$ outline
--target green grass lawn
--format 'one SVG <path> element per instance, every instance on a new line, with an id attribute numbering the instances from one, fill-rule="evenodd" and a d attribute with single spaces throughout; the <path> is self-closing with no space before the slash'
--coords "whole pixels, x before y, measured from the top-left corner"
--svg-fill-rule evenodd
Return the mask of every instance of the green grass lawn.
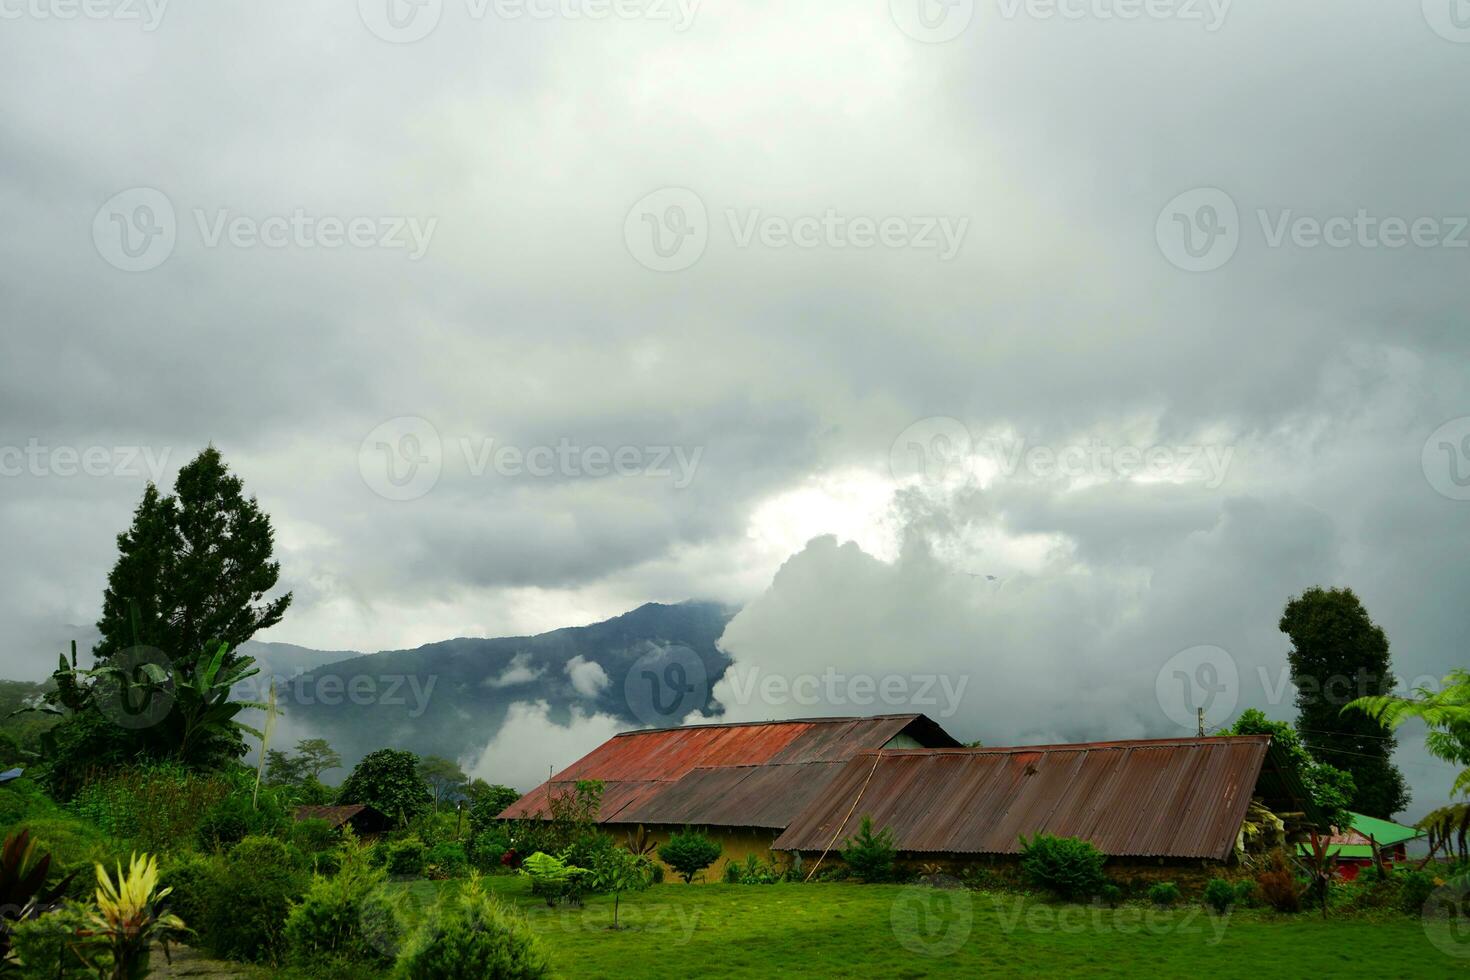
<path id="1" fill-rule="evenodd" d="M 602 896 L 589 897 L 584 909 L 549 908 L 529 895 L 526 879 L 506 876 L 487 879 L 492 889 L 524 912 L 542 938 L 559 975 L 577 978 L 768 978 L 773 975 L 922 977 L 969 976 L 991 971 L 1024 976 L 1292 977 L 1464 977 L 1470 974 L 1470 958 L 1452 958 L 1430 943 L 1418 919 L 1387 913 L 1370 920 L 1362 917 L 1322 920 L 1319 915 L 1280 916 L 1251 910 L 1218 920 L 1194 905 L 1168 911 L 1135 904 L 1116 910 L 1052 904 L 1015 895 L 938 890 L 918 887 L 835 884 L 753 886 L 664 884 L 621 900 L 621 931 L 611 932 L 612 900 Z M 411 915 L 455 883 L 417 882 L 406 886 Z M 1470 956 L 1470 936 L 1462 951 Z"/>

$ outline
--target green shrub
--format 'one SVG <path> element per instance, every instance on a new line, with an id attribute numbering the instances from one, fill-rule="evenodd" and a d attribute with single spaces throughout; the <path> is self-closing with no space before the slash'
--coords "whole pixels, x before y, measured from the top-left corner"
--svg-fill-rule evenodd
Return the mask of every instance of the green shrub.
<path id="1" fill-rule="evenodd" d="M 51 855 L 51 874 L 57 878 L 77 871 L 66 892 L 67 897 L 84 902 L 92 898 L 96 886 L 95 865 L 101 863 L 110 867 L 118 860 L 126 857 L 121 846 L 109 840 L 93 825 L 64 810 L 57 810 L 54 817 L 26 821 L 23 826 L 30 831 L 32 839 L 36 841 L 38 853 L 45 852 Z"/>
<path id="2" fill-rule="evenodd" d="M 1174 882 L 1157 882 L 1148 889 L 1148 898 L 1156 905 L 1163 907 L 1171 906 L 1177 903 L 1180 897 L 1180 890 Z"/>
<path id="3" fill-rule="evenodd" d="M 105 972 L 112 963 L 111 955 L 84 939 L 82 935 L 94 928 L 86 906 L 73 902 L 66 902 L 58 909 L 41 917 L 14 923 L 11 927 L 12 949 L 24 964 L 19 976 L 68 980 L 97 977 L 99 972 L 87 966 L 78 954 L 78 948 L 85 948 L 88 958 Z"/>
<path id="4" fill-rule="evenodd" d="M 1075 838 L 1038 834 L 1028 841 L 1023 834 L 1020 839 L 1021 849 L 1021 868 L 1024 877 L 1033 885 L 1051 890 L 1064 899 L 1071 899 L 1097 894 L 1106 882 L 1103 867 L 1105 856 L 1092 843 Z"/>
<path id="5" fill-rule="evenodd" d="M 418 759 L 412 752 L 392 749 L 381 749 L 366 755 L 354 768 L 342 785 L 336 801 L 340 804 L 363 804 L 371 806 L 401 826 L 431 809 L 432 799 L 426 784 L 418 772 Z"/>
<path id="6" fill-rule="evenodd" d="M 168 910 L 182 919 L 186 926 L 197 931 L 209 920 L 209 903 L 216 895 L 216 882 L 223 872 L 221 859 L 191 852 L 167 857 L 160 866 L 160 888 L 171 888 L 171 893 L 165 900 Z"/>
<path id="7" fill-rule="evenodd" d="M 1235 903 L 1237 894 L 1236 889 L 1229 881 L 1221 878 L 1213 878 L 1208 882 L 1204 891 L 1204 897 L 1206 904 L 1216 912 L 1223 914 Z"/>
<path id="8" fill-rule="evenodd" d="M 660 859 L 683 877 L 686 883 L 692 883 L 694 876 L 712 864 L 722 853 L 721 845 L 702 833 L 686 827 L 683 831 L 673 834 L 670 839 L 657 850 Z"/>
<path id="9" fill-rule="evenodd" d="M 342 834 L 326 820 L 318 818 L 312 818 L 293 822 L 288 835 L 288 840 L 305 854 L 311 855 L 333 850 L 341 843 Z"/>
<path id="10" fill-rule="evenodd" d="M 863 815 L 858 833 L 846 841 L 841 853 L 846 864 L 858 878 L 867 883 L 883 882 L 892 879 L 897 852 L 892 831 L 886 827 L 875 834 L 871 818 Z"/>
<path id="11" fill-rule="evenodd" d="M 277 792 L 268 787 L 262 787 L 259 799 L 253 805 L 250 790 L 237 788 L 213 805 L 204 815 L 199 824 L 196 839 L 200 848 L 206 850 L 225 850 L 251 836 L 283 836 L 290 830 L 290 818 Z"/>
<path id="12" fill-rule="evenodd" d="M 416 875 L 422 873 L 425 861 L 426 848 L 423 841 L 414 834 L 391 842 L 387 846 L 386 865 L 388 873 L 396 875 Z"/>
<path id="13" fill-rule="evenodd" d="M 1235 883 L 1235 899 L 1237 904 L 1246 907 L 1253 907 L 1259 904 L 1259 895 L 1257 883 L 1249 878 Z"/>
<path id="14" fill-rule="evenodd" d="M 0 785 L 0 826 L 10 827 L 30 819 L 55 817 L 60 809 L 43 791 L 39 785 L 32 780 L 22 777 Z"/>
<path id="15" fill-rule="evenodd" d="M 152 852 L 166 852 L 177 847 L 181 841 L 194 841 L 203 817 L 231 793 L 231 781 L 217 774 L 204 775 L 174 763 L 154 763 L 115 770 L 84 785 L 67 807 L 114 838 L 131 841 L 141 849 Z"/>
<path id="16" fill-rule="evenodd" d="M 1436 887 L 1433 875 L 1426 870 L 1398 869 L 1394 873 L 1394 878 L 1399 887 L 1398 908 L 1406 914 L 1416 916 L 1421 915 L 1425 904 Z"/>
<path id="17" fill-rule="evenodd" d="M 595 867 L 605 855 L 619 847 L 616 841 L 611 835 L 604 832 L 593 830 L 576 835 L 565 848 L 558 852 L 568 863 L 589 869 Z"/>
<path id="18" fill-rule="evenodd" d="M 397 975 L 405 980 L 537 980 L 550 975 L 550 964 L 525 919 L 488 896 L 477 879 L 472 879 L 458 894 L 441 900 L 426 916 L 424 921 L 409 941 L 398 962 Z"/>
<path id="19" fill-rule="evenodd" d="M 500 813 L 519 798 L 519 794 L 514 790 L 501 785 L 491 785 L 473 800 L 468 817 L 472 836 L 478 836 L 501 823 L 498 818 Z"/>
<path id="20" fill-rule="evenodd" d="M 1122 902 L 1123 894 L 1121 887 L 1110 881 L 1100 886 L 1097 894 L 1101 901 L 1111 908 L 1115 908 Z"/>
<path id="21" fill-rule="evenodd" d="M 589 870 L 571 865 L 556 857 L 538 852 L 526 858 L 520 873 L 528 876 L 532 879 L 531 895 L 545 898 L 547 906 L 554 906 L 557 901 L 566 900 L 574 904 L 580 904 L 582 893 L 589 883 L 584 880 L 593 873 Z"/>
<path id="22" fill-rule="evenodd" d="M 398 908 L 385 891 L 386 871 L 368 866 L 364 853 L 350 853 L 344 860 L 341 872 L 332 878 L 315 876 L 302 902 L 291 909 L 285 924 L 285 943 L 292 962 L 307 968 L 348 963 L 384 968 L 393 962 L 402 940 L 404 928 Z"/>
<path id="23" fill-rule="evenodd" d="M 501 869 L 501 858 L 511 847 L 509 834 L 503 826 L 493 826 L 478 833 L 473 839 L 470 851 L 470 859 L 475 868 L 485 872 L 493 872 Z"/>
<path id="24" fill-rule="evenodd" d="M 428 848 L 424 857 L 424 874 L 431 878 L 451 878 L 463 875 L 468 868 L 469 862 L 463 845 L 451 842 L 441 842 Z"/>
<path id="25" fill-rule="evenodd" d="M 773 864 L 767 864 L 754 854 L 750 854 L 743 863 L 732 860 L 726 862 L 723 871 L 725 883 L 752 885 L 773 884 L 782 880 L 784 876 Z"/>
<path id="26" fill-rule="evenodd" d="M 207 948 L 216 958 L 278 963 L 282 957 L 282 941 L 284 926 L 292 904 L 305 894 L 310 879 L 298 866 L 290 850 L 278 839 L 266 837 L 247 837 L 232 849 L 224 859 L 209 891 L 202 928 L 195 926 Z"/>

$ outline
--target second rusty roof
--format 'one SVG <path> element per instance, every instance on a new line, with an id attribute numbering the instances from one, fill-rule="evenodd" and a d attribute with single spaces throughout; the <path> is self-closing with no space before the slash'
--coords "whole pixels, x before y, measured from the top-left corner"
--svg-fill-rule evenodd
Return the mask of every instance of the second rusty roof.
<path id="1" fill-rule="evenodd" d="M 1088 839 L 1107 855 L 1223 859 L 1229 855 L 1258 782 L 1282 786 L 1280 768 L 1269 758 L 1269 735 L 1092 743 L 992 749 L 890 750 L 863 753 L 852 759 L 772 845 L 777 850 L 819 851 L 855 833 L 863 816 L 871 816 L 874 826 L 893 830 L 899 850 L 912 853 L 957 854 L 1010 854 L 1018 852 L 1020 835 L 1042 833 Z"/>

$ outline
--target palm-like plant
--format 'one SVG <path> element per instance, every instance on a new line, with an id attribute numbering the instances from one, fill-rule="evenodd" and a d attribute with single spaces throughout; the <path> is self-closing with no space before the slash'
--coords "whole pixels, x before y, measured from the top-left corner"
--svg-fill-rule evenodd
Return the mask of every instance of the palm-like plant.
<path id="1" fill-rule="evenodd" d="M 7 836 L 0 851 L 0 959 L 4 958 L 10 948 L 10 923 L 38 917 L 56 907 L 77 872 L 73 872 L 49 889 L 44 887 L 51 862 L 50 854 L 36 855 L 37 842 L 30 838 L 29 831 L 23 829 L 17 834 Z"/>
<path id="2" fill-rule="evenodd" d="M 1452 764 L 1463 766 L 1451 788 L 1451 794 L 1470 794 L 1470 669 L 1456 669 L 1443 678 L 1437 690 L 1421 686 L 1409 697 L 1388 695 L 1358 698 L 1343 708 L 1364 712 L 1392 729 L 1411 719 L 1421 719 L 1429 729 L 1425 737 L 1426 747 L 1432 755 Z M 1431 851 L 1426 863 L 1442 845 L 1452 849 L 1457 843 L 1461 858 L 1466 857 L 1466 835 L 1470 828 L 1470 803 L 1456 803 L 1434 811 L 1418 823 L 1430 832 Z"/>
<path id="3" fill-rule="evenodd" d="M 91 915 L 94 927 L 90 935 L 105 944 L 112 954 L 111 980 L 140 980 L 147 975 L 152 946 L 156 943 L 162 946 L 167 958 L 169 941 L 181 937 L 186 930 L 183 921 L 174 915 L 160 910 L 157 904 L 171 893 L 171 888 L 158 889 L 158 869 L 154 856 L 133 854 L 127 872 L 118 864 L 116 882 L 111 879 L 103 865 L 96 865 L 98 884 L 96 892 L 97 911 Z"/>

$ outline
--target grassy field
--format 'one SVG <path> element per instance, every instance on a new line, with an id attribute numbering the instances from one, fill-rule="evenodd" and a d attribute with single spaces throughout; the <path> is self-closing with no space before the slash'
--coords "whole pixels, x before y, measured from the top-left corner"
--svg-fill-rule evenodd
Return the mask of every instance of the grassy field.
<path id="1" fill-rule="evenodd" d="M 750 886 L 664 884 L 622 899 L 622 931 L 609 931 L 613 904 L 607 897 L 590 897 L 584 909 L 551 909 L 529 895 L 524 878 L 489 878 L 491 888 L 525 912 L 544 941 L 559 975 L 576 978 L 768 978 L 772 976 L 882 976 L 904 978 L 967 976 L 993 971 L 1025 976 L 1340 977 L 1463 977 L 1470 973 L 1470 959 L 1447 956 L 1429 942 L 1419 920 L 1388 913 L 1379 918 L 1278 917 L 1266 912 L 1242 911 L 1220 920 L 1193 906 L 1166 911 L 1134 904 L 1115 910 L 1050 904 L 1021 896 L 908 887 L 837 884 Z M 437 890 L 455 884 L 419 882 L 406 886 L 410 909 L 431 903 Z"/>

